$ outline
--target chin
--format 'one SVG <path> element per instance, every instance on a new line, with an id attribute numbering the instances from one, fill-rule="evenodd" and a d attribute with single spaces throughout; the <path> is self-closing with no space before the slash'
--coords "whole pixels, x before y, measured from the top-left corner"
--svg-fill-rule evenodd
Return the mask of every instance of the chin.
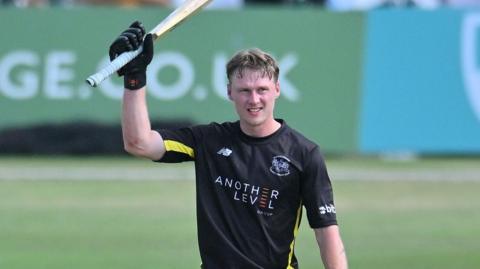
<path id="1" fill-rule="evenodd" d="M 255 127 L 260 126 L 266 121 L 259 119 L 255 120 L 245 120 L 245 123 L 249 125 L 250 126 Z"/>

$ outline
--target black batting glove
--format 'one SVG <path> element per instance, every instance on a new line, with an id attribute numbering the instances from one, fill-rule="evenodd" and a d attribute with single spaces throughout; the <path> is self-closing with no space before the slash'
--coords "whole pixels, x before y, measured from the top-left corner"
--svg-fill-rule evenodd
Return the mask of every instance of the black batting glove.
<path id="1" fill-rule="evenodd" d="M 124 88 L 131 90 L 136 90 L 141 88 L 146 85 L 146 70 L 153 57 L 153 41 L 151 33 L 145 36 L 145 30 L 141 22 L 136 21 L 131 24 L 129 28 L 122 32 L 118 38 L 110 45 L 109 54 L 111 61 L 123 53 L 136 50 L 143 44 L 143 51 L 135 58 L 116 72 L 120 76 L 124 76 Z"/>

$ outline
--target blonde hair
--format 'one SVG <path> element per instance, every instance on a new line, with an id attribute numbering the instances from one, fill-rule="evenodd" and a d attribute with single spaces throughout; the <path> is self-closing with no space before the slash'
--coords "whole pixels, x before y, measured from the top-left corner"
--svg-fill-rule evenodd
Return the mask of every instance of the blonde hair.
<path id="1" fill-rule="evenodd" d="M 250 49 L 242 50 L 233 55 L 229 61 L 226 66 L 226 70 L 228 81 L 231 82 L 232 77 L 236 76 L 240 78 L 243 77 L 243 72 L 247 69 L 261 72 L 263 77 L 266 75 L 275 82 L 279 81 L 278 80 L 279 74 L 279 68 L 276 60 L 269 54 L 257 48 L 252 48 Z"/>

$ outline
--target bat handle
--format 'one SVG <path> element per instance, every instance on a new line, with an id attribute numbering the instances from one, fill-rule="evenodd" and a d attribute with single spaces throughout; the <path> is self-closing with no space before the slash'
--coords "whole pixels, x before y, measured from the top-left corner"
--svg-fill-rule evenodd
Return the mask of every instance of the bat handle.
<path id="1" fill-rule="evenodd" d="M 125 52 L 120 55 L 111 62 L 106 66 L 96 73 L 88 77 L 86 81 L 90 86 L 94 87 L 98 86 L 101 82 L 117 71 L 140 54 L 143 50 L 143 45 L 134 51 Z"/>

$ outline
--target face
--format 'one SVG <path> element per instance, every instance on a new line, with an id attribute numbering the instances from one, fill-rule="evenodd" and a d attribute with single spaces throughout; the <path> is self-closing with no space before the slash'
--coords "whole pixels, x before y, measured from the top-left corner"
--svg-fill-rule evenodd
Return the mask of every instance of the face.
<path id="1" fill-rule="evenodd" d="M 261 72 L 246 69 L 243 73 L 243 77 L 233 76 L 228 87 L 228 94 L 229 98 L 234 104 L 240 119 L 240 123 L 242 130 L 249 135 L 256 136 L 265 136 L 274 132 L 278 128 L 279 123 L 275 121 L 273 114 L 275 102 L 280 94 L 280 89 L 278 81 L 276 82 L 269 78 L 267 75 L 263 76 Z"/>

